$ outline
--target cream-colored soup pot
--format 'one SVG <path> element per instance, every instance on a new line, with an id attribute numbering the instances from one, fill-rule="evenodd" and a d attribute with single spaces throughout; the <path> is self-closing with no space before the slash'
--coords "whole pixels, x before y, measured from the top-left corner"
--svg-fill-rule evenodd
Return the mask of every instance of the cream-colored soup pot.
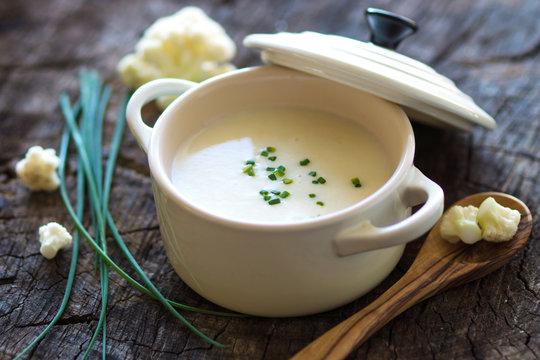
<path id="1" fill-rule="evenodd" d="M 127 108 L 128 123 L 139 144 L 148 156 L 159 223 L 168 259 L 182 280 L 203 297 L 226 308 L 247 314 L 282 317 L 310 314 L 331 309 L 352 301 L 375 287 L 393 270 L 401 256 L 406 243 L 420 236 L 433 226 L 442 214 L 443 193 L 440 187 L 422 174 L 413 166 L 414 138 L 409 120 L 401 108 L 392 103 L 357 89 L 298 71 L 271 65 L 239 70 L 210 79 L 199 84 L 181 80 L 165 79 L 153 81 L 139 88 L 132 97 Z M 189 200 L 172 185 L 171 176 L 173 160 L 180 144 L 218 117 L 252 109 L 283 105 L 324 111 L 358 122 L 378 138 L 387 152 L 394 171 L 389 180 L 374 193 L 354 205 L 324 216 L 295 223 L 273 224 L 260 224 L 230 220 L 205 211 Z M 159 117 L 152 129 L 142 121 L 141 107 L 159 96 L 181 94 Z M 425 204 L 411 216 L 411 206 L 421 203 Z"/>

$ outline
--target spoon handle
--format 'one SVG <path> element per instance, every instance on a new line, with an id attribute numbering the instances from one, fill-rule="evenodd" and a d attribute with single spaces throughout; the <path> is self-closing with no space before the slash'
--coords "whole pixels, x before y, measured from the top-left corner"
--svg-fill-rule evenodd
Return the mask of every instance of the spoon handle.
<path id="1" fill-rule="evenodd" d="M 353 349 L 361 344 L 391 320 L 404 311 L 415 304 L 431 296 L 441 289 L 447 287 L 445 281 L 438 275 L 445 274 L 449 264 L 444 262 L 438 262 L 424 257 L 417 266 L 413 265 L 403 277 L 372 303 L 357 313 L 340 323 L 311 343 L 292 358 L 294 360 L 341 359 L 345 358 Z"/>

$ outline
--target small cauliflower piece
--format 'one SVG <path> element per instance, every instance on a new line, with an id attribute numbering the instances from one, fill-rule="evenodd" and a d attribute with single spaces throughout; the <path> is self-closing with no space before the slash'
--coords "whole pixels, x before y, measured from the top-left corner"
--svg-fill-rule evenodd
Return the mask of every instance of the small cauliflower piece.
<path id="1" fill-rule="evenodd" d="M 72 243 L 72 237 L 68 231 L 61 225 L 55 222 L 51 222 L 45 225 L 44 225 L 39 228 L 39 240 L 41 244 L 40 251 L 43 256 L 48 259 L 53 259 L 61 248 L 68 246 Z"/>
<path id="2" fill-rule="evenodd" d="M 478 210 L 477 220 L 482 230 L 482 238 L 487 241 L 498 242 L 508 241 L 515 235 L 520 221 L 521 215 L 518 211 L 498 204 L 493 197 L 487 197 L 481 204 Z"/>
<path id="3" fill-rule="evenodd" d="M 202 81 L 219 74 L 236 69 L 230 62 L 236 52 L 236 47 L 221 25 L 208 17 L 201 8 L 190 6 L 184 8 L 172 15 L 159 19 L 147 29 L 136 45 L 134 53 L 126 55 L 117 65 L 117 70 L 126 85 L 134 89 L 152 80 L 160 78 L 178 78 L 198 82 Z"/>
<path id="4" fill-rule="evenodd" d="M 32 190 L 36 190 L 55 191 L 59 186 L 60 182 L 56 171 L 59 164 L 59 160 L 54 149 L 44 149 L 40 146 L 33 146 L 28 149 L 25 158 L 17 162 L 15 169 L 17 176 Z"/>
<path id="5" fill-rule="evenodd" d="M 482 239 L 482 233 L 480 227 L 478 226 L 477 219 L 478 208 L 471 206 L 464 207 L 456 205 L 450 208 L 444 216 L 440 226 L 440 232 L 442 237 L 452 243 L 456 243 L 460 240 L 468 244 L 472 244 Z"/>
<path id="6" fill-rule="evenodd" d="M 521 216 L 519 211 L 498 204 L 493 197 L 488 197 L 481 203 L 479 209 L 471 205 L 466 207 L 456 206 L 451 207 L 444 216 L 441 222 L 440 228 L 441 236 L 445 239 L 452 243 L 456 243 L 460 240 L 468 244 L 472 244 L 482 239 L 487 241 L 496 242 L 501 242 L 510 240 L 516 233 Z"/>

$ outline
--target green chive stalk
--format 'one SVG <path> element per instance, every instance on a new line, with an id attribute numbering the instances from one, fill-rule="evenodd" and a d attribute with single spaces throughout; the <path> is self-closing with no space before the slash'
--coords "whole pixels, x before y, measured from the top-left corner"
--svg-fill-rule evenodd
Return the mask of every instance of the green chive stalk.
<path id="1" fill-rule="evenodd" d="M 104 87 L 96 72 L 80 72 L 80 102 L 72 108 L 69 98 L 65 93 L 60 96 L 60 108 L 66 123 L 62 136 L 59 153 L 60 163 L 58 169 L 60 184 L 59 190 L 62 201 L 77 230 L 74 236 L 70 269 L 62 303 L 56 315 L 48 326 L 18 355 L 17 359 L 38 343 L 62 315 L 68 303 L 76 270 L 80 237 L 85 238 L 96 254 L 96 262 L 102 290 L 102 303 L 100 317 L 92 339 L 83 356 L 87 357 L 100 331 L 103 336 L 103 359 L 106 352 L 106 310 L 108 295 L 108 272 L 110 267 L 136 288 L 160 302 L 177 318 L 192 331 L 213 345 L 220 347 L 226 346 L 210 338 L 187 321 L 175 308 L 205 314 L 223 316 L 243 317 L 246 315 L 225 312 L 206 310 L 186 305 L 166 299 L 153 284 L 136 261 L 123 241 L 108 209 L 108 204 L 114 170 L 125 125 L 125 112 L 129 96 L 127 92 L 122 99 L 104 173 L 102 165 L 102 131 L 105 112 L 112 89 L 108 86 Z M 66 186 L 65 170 L 70 139 L 74 142 L 78 155 L 77 188 L 77 211 L 75 212 L 68 197 Z M 116 244 L 144 284 L 140 283 L 129 275 L 108 256 L 106 240 L 106 231 L 108 227 Z M 83 224 L 84 201 L 87 193 L 94 232 L 93 238 Z M 79 128 L 77 118 L 81 119 Z"/>
<path id="2" fill-rule="evenodd" d="M 112 261 L 95 240 L 85 230 L 83 234 L 97 253 L 112 267 L 122 276 L 130 279 L 132 284 L 137 284 L 140 289 L 144 288 L 147 292 L 152 294 L 177 318 L 186 326 L 195 333 L 210 343 L 219 347 L 225 347 L 224 345 L 210 338 L 195 327 L 176 311 L 151 282 L 145 283 L 151 288 L 151 292 L 145 288 L 133 279 Z M 93 202 L 98 204 L 99 200 L 95 182 L 91 175 L 90 161 L 86 152 L 83 141 L 72 114 L 69 113 L 70 109 L 69 99 L 66 94 L 62 94 L 60 100 L 61 105 L 72 137 L 74 141 L 87 178 L 91 197 L 94 198 Z M 103 217 L 101 211 L 96 211 L 98 217 Z"/>
<path id="3" fill-rule="evenodd" d="M 98 223 L 105 218 L 116 242 L 129 262 L 146 285 L 150 290 L 145 287 L 132 278 L 109 258 L 107 254 L 84 228 L 80 222 L 77 225 L 77 219 L 74 220 L 76 226 L 101 258 L 130 283 L 142 291 L 155 298 L 163 304 L 173 315 L 179 319 L 189 328 L 204 339 L 212 344 L 221 347 L 225 346 L 209 338 L 184 319 L 173 307 L 209 314 L 227 316 L 241 316 L 243 315 L 204 310 L 188 306 L 167 300 L 157 289 L 145 274 L 129 252 L 122 239 L 107 209 L 106 211 L 96 211 Z M 79 130 L 75 122 L 75 118 L 70 111 L 69 98 L 64 93 L 60 99 L 61 107 L 68 127 L 75 144 L 87 178 L 91 198 L 98 198 L 98 193 L 95 182 L 92 178 L 89 157 Z M 107 195 L 110 190 L 110 181 L 114 167 L 114 163 L 120 142 L 125 120 L 125 107 L 127 100 L 126 96 L 120 111 L 119 122 L 123 123 L 117 127 L 111 148 L 111 155 L 107 169 L 109 185 L 106 180 Z M 65 203 L 68 212 L 73 213 L 70 205 L 67 197 L 64 197 Z M 106 209 L 106 200 L 103 204 L 103 209 Z M 97 203 L 96 199 L 90 203 Z"/>
<path id="4" fill-rule="evenodd" d="M 91 167 L 93 179 L 97 186 L 98 197 L 103 198 L 102 161 L 102 131 L 105 112 L 112 90 L 110 86 L 104 87 L 97 73 L 84 71 L 80 73 L 81 93 L 83 89 L 83 85 L 89 85 L 85 88 L 89 90 L 88 96 L 82 96 L 82 105 L 83 113 L 81 119 L 81 125 L 82 137 L 84 138 L 85 146 L 91 162 Z M 88 356 L 101 330 L 102 333 L 102 345 L 103 349 L 102 354 L 105 358 L 106 350 L 106 310 L 108 298 L 108 267 L 101 257 L 96 256 L 97 270 L 99 270 L 99 274 L 101 289 L 101 308 L 98 323 L 90 342 L 83 356 L 83 360 Z M 102 215 L 102 202 L 95 202 L 100 199 L 90 197 L 90 207 L 92 211 L 92 219 L 95 236 L 98 243 L 107 254 L 106 236 L 105 238 L 106 225 L 105 220 Z"/>
<path id="5" fill-rule="evenodd" d="M 70 267 L 66 284 L 66 288 L 64 294 L 61 304 L 57 313 L 45 329 L 20 353 L 14 359 L 18 359 L 39 342 L 61 317 L 66 307 L 69 300 L 75 275 L 78 257 L 80 239 L 80 235 L 77 231 L 73 236 L 72 253 Z M 77 210 L 76 218 L 82 221 L 84 210 L 84 202 L 85 184 L 82 166 L 79 165 L 77 172 L 77 200 L 76 204 Z M 60 149 L 60 156 L 67 151 L 68 142 L 63 140 Z M 64 173 L 65 161 L 60 163 L 59 168 L 59 172 Z M 68 133 L 67 128 L 64 131 L 63 139 L 68 139 Z M 78 113 L 79 106 L 77 105 L 75 110 L 73 110 L 74 113 Z"/>

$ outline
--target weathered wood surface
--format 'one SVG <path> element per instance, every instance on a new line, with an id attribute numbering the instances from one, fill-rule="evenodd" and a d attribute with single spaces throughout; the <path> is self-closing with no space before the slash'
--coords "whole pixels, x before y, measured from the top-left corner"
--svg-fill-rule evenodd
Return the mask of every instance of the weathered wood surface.
<path id="1" fill-rule="evenodd" d="M 540 27 L 540 2 L 533 0 L 469 0 L 349 1 L 312 0 L 308 1 L 203 1 L 196 2 L 222 24 L 240 47 L 235 63 L 240 67 L 259 64 L 258 55 L 241 47 L 241 40 L 248 33 L 311 30 L 367 40 L 368 34 L 362 11 L 369 5 L 384 8 L 417 19 L 421 32 L 402 44 L 400 51 L 429 64 L 452 79 L 499 122 L 496 131 L 478 129 L 466 135 L 414 124 L 417 143 L 416 166 L 445 189 L 447 205 L 471 193 L 482 191 L 501 191 L 513 194 L 527 203 L 535 220 L 540 209 Z M 60 304 L 69 267 L 70 251 L 62 251 L 52 262 L 39 255 L 37 228 L 52 220 L 72 226 L 57 193 L 30 192 L 15 176 L 14 165 L 32 144 L 58 148 L 63 123 L 57 104 L 58 95 L 65 90 L 75 93 L 79 68 L 96 68 L 120 92 L 122 88 L 114 72 L 117 61 L 131 49 L 143 30 L 156 19 L 187 5 L 184 1 L 148 1 L 30 0 L 0 2 L 0 358 L 13 358 L 50 322 Z M 481 280 L 444 292 L 398 316 L 349 357 L 353 359 L 540 359 L 540 265 L 539 224 L 535 221 L 530 242 L 508 265 Z M 107 356 L 112 359 L 281 359 L 289 357 L 341 320 L 362 308 L 399 278 L 414 259 L 419 244 L 411 243 L 397 269 L 369 295 L 331 312 L 300 318 L 274 319 L 261 318 L 233 319 L 185 313 L 187 318 L 213 338 L 230 346 L 227 350 L 208 346 L 169 315 L 157 302 L 151 301 L 112 272 L 107 321 Z M 188 304 L 213 309 L 217 308 L 186 287 L 168 264 L 160 239 L 145 158 L 130 133 L 125 134 L 111 199 L 113 217 L 135 257 L 166 296 Z M 93 271 L 93 251 L 83 241 L 72 298 L 62 318 L 27 358 L 80 359 L 96 326 L 100 305 L 99 283 Z M 114 97 L 106 128 L 110 133 L 119 97 Z M 90 357 L 102 356 L 99 339 Z M 112 258 L 121 259 L 120 254 L 111 246 Z M 74 180 L 72 167 L 68 179 Z"/>

